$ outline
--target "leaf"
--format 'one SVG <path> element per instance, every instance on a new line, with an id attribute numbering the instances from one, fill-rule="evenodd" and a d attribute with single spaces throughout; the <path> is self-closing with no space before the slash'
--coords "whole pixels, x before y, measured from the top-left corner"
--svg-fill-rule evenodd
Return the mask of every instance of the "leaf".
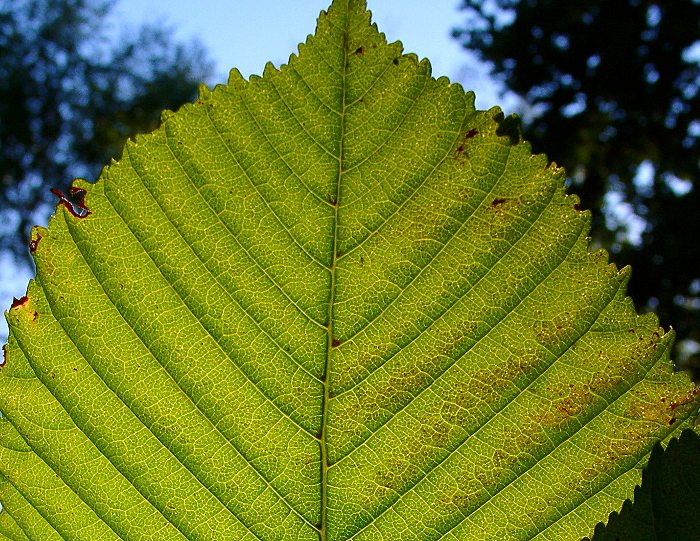
<path id="1" fill-rule="evenodd" d="M 8 313 L 11 329 L 0 379 L 0 500 L 4 504 L 0 532 L 12 539 L 244 540 L 581 539 L 631 495 L 651 448 L 687 427 L 699 403 L 687 376 L 673 373 L 668 354 L 673 335 L 662 332 L 653 316 L 638 317 L 623 291 L 630 272 L 608 265 L 605 252 L 587 253 L 588 214 L 563 189 L 564 172 L 520 142 L 498 110 L 475 111 L 473 95 L 443 78 L 431 79 L 429 63 L 404 54 L 371 25 L 363 1 L 338 0 L 319 18 L 317 30 L 280 71 L 268 64 L 264 76 L 246 81 L 232 70 L 228 86 L 203 91 L 196 103 L 164 116 L 163 127 L 126 145 L 122 160 L 106 168 L 96 184 L 76 180 L 71 197 L 62 196 L 48 230 L 36 229 L 32 241 L 38 276 Z"/>

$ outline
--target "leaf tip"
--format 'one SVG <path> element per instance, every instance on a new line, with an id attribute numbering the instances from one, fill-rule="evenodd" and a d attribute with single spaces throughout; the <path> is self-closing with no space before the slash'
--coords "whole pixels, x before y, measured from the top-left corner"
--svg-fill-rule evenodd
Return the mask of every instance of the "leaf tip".
<path id="1" fill-rule="evenodd" d="M 207 86 L 206 84 L 202 83 L 200 83 L 198 87 L 198 100 L 205 101 L 209 100 L 211 96 L 211 91 Z"/>
<path id="2" fill-rule="evenodd" d="M 161 124 L 162 124 L 166 122 L 175 115 L 174 111 L 167 109 L 165 109 L 161 111 L 160 116 L 160 120 Z"/>
<path id="3" fill-rule="evenodd" d="M 279 71 L 275 65 L 272 62 L 268 61 L 265 65 L 263 72 L 263 77 L 270 77 L 272 76 Z M 290 61 L 293 56 L 293 54 L 291 58 L 290 56 Z"/>
<path id="4" fill-rule="evenodd" d="M 587 211 L 582 208 L 580 198 L 575 194 L 566 194 L 566 198 L 571 201 L 571 208 L 576 211 L 582 213 Z M 557 170 L 559 169 L 556 162 L 549 162 L 546 167 L 548 169 Z"/>
<path id="5" fill-rule="evenodd" d="M 245 79 L 237 68 L 232 68 L 229 72 L 227 83 L 230 86 L 238 86 L 245 82 Z"/>

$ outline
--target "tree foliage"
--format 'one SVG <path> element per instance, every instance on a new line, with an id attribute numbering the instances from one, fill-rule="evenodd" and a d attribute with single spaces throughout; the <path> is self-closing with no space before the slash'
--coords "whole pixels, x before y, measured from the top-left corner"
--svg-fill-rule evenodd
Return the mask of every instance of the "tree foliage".
<path id="1" fill-rule="evenodd" d="M 162 108 L 175 108 L 194 98 L 197 84 L 208 77 L 211 67 L 199 45 L 175 43 L 166 28 L 147 26 L 119 37 L 109 35 L 110 2 L 95 0 L 13 0 L 0 3 L 0 220 L 0 248 L 26 257 L 29 227 L 38 221 L 43 221 L 55 198 L 49 191 L 50 186 L 66 192 L 67 179 L 77 176 L 95 178 L 103 165 L 118 153 L 127 137 L 156 128 Z"/>
<path id="2" fill-rule="evenodd" d="M 536 151 L 542 151 L 566 167 L 585 208 L 594 209 L 593 238 L 601 244 L 615 243 L 618 261 L 635 268 L 629 291 L 639 306 L 657 309 L 663 323 L 674 325 L 681 338 L 700 340 L 700 244 L 696 241 L 700 235 L 700 191 L 696 186 L 699 174 L 700 128 L 700 2 L 692 0 L 584 0 L 576 3 L 547 0 L 497 0 L 493 2 L 466 0 L 462 3 L 468 14 L 467 24 L 454 33 L 465 45 L 493 65 L 493 73 L 511 90 L 524 98 L 532 109 L 523 129 Z M 640 243 L 634 241 L 634 232 L 620 211 L 632 215 L 635 226 L 644 225 Z"/>

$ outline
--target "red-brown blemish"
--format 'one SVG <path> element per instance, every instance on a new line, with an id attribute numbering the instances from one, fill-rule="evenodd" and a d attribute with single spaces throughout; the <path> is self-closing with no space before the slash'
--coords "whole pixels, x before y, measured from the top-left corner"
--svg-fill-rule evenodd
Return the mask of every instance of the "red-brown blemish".
<path id="1" fill-rule="evenodd" d="M 478 134 L 478 130 L 475 129 L 475 128 L 471 128 L 465 135 L 461 143 L 457 148 L 456 151 L 457 155 L 461 155 L 465 150 L 466 142 L 470 139 L 474 137 Z"/>
<path id="2" fill-rule="evenodd" d="M 504 198 L 497 198 L 492 201 L 491 206 L 495 208 L 498 207 L 506 202 L 506 199 Z"/>
<path id="3" fill-rule="evenodd" d="M 60 199 L 58 205 L 63 204 L 66 209 L 74 216 L 78 218 L 84 218 L 92 213 L 85 205 L 84 201 L 86 193 L 85 190 L 73 186 L 70 189 L 70 195 L 77 199 L 75 202 L 71 201 L 64 193 L 57 189 L 54 188 L 50 191 Z"/>
<path id="4" fill-rule="evenodd" d="M 581 210 L 581 206 L 580 203 L 576 203 L 573 205 L 573 209 L 577 211 L 579 211 Z"/>
<path id="5" fill-rule="evenodd" d="M 688 393 L 688 395 L 683 399 L 679 401 L 672 401 L 669 407 L 670 411 L 674 411 L 678 407 L 685 405 L 692 401 L 698 394 L 699 390 L 696 387 L 692 392 Z"/>
<path id="6" fill-rule="evenodd" d="M 5 366 L 7 359 L 7 344 L 4 344 L 2 348 L 3 355 L 2 356 L 2 362 L 0 363 L 0 367 L 1 367 Z"/>
<path id="7" fill-rule="evenodd" d="M 332 347 L 335 348 L 336 348 L 341 345 L 341 340 L 337 339 L 338 338 L 333 338 L 331 342 Z"/>
<path id="8" fill-rule="evenodd" d="M 23 306 L 28 302 L 28 298 L 26 295 L 19 298 L 13 298 L 13 301 L 11 305 L 11 309 L 12 309 Z"/>
<path id="9" fill-rule="evenodd" d="M 359 55 L 363 55 L 365 51 L 363 46 L 359 46 L 355 51 L 354 54 Z"/>
<path id="10" fill-rule="evenodd" d="M 669 426 L 673 425 L 676 421 L 676 419 L 677 418 L 673 417 L 669 419 L 668 424 Z"/>
<path id="11" fill-rule="evenodd" d="M 29 248 L 31 253 L 35 253 L 35 252 L 42 237 L 41 235 L 37 235 L 37 237 L 29 242 Z"/>
<path id="12" fill-rule="evenodd" d="M 35 322 L 37 320 L 38 316 L 38 312 L 36 311 L 33 312 L 32 321 Z"/>

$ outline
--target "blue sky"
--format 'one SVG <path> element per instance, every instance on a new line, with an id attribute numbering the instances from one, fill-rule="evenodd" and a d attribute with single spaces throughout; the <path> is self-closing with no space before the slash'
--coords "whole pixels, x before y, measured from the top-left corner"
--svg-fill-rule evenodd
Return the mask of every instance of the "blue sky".
<path id="1" fill-rule="evenodd" d="M 235 66 L 246 77 L 252 74 L 261 74 L 267 60 L 278 66 L 286 62 L 291 54 L 297 51 L 297 45 L 314 32 L 319 11 L 328 7 L 330 0 L 217 0 L 182 1 L 172 0 L 119 0 L 108 23 L 115 36 L 146 23 L 172 26 L 177 39 L 186 42 L 194 38 L 200 41 L 216 64 L 214 82 L 225 82 L 229 70 Z M 499 102 L 497 88 L 488 76 L 486 66 L 481 65 L 451 37 L 451 30 L 463 21 L 465 16 L 458 8 L 461 0 L 367 0 L 374 20 L 390 42 L 401 40 L 405 50 L 430 59 L 435 77 L 444 75 L 476 92 L 478 109 L 486 109 Z M 27 270 L 17 269 L 9 256 L 0 255 L 0 306 L 5 310 L 9 308 L 13 297 L 22 297 L 32 273 Z M 7 331 L 5 319 L 0 317 L 0 341 L 4 341 Z"/>
<path id="2" fill-rule="evenodd" d="M 121 0 L 114 9 L 122 21 L 135 26 L 143 22 L 164 23 L 176 29 L 176 37 L 186 41 L 195 36 L 204 45 L 216 63 L 217 81 L 224 81 L 230 68 L 237 67 L 246 78 L 251 74 L 261 74 L 266 62 L 270 61 L 277 66 L 286 62 L 291 52 L 296 52 L 298 44 L 315 31 L 316 19 L 320 11 L 327 8 L 330 0 L 202 0 L 195 2 L 179 2 L 171 0 Z M 390 41 L 402 40 L 405 50 L 430 59 L 435 77 L 445 75 L 477 93 L 477 107 L 484 109 L 497 103 L 496 89 L 488 78 L 486 67 L 478 65 L 451 35 L 451 30 L 465 19 L 464 13 L 459 10 L 460 0 L 368 0 L 368 6 L 373 14 L 373 20 Z"/>

